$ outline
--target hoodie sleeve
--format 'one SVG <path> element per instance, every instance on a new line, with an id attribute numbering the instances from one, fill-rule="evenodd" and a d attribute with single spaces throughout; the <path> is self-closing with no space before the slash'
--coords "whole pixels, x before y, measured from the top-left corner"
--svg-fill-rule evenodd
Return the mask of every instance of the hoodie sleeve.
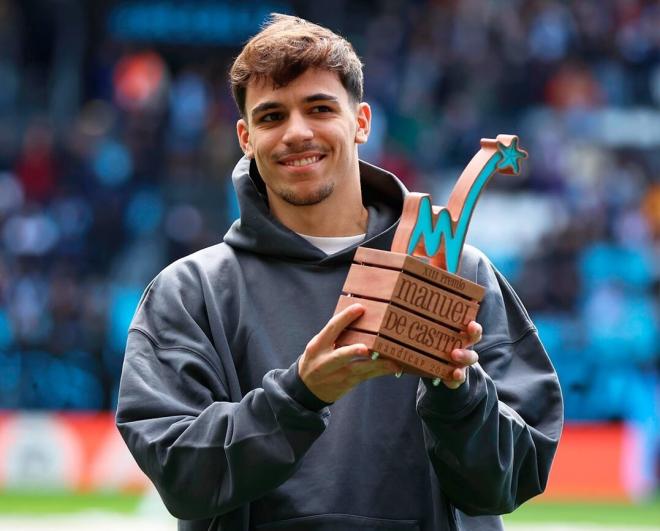
<path id="1" fill-rule="evenodd" d="M 505 279 L 484 256 L 480 254 L 476 277 L 479 283 L 487 288 L 477 319 L 482 325 L 484 332 L 482 341 L 474 347 L 481 361 L 468 369 L 466 382 L 458 389 L 452 390 L 442 385 L 434 387 L 425 379 L 421 381 L 418 393 L 417 410 L 423 421 L 427 451 L 444 492 L 456 507 L 469 515 L 502 514 L 511 512 L 523 502 L 544 490 L 563 424 L 563 404 L 557 376 L 540 341 L 536 330 L 521 302 Z"/>
<path id="2" fill-rule="evenodd" d="M 116 421 L 120 432 L 138 464 L 155 485 L 169 511 L 180 519 L 199 519 L 224 514 L 259 497 L 279 485 L 292 475 L 306 452 L 326 427 L 329 411 L 304 385 L 298 376 L 296 363 L 284 370 L 272 370 L 263 377 L 262 387 L 250 391 L 239 401 L 230 401 L 230 395 L 235 397 L 237 382 L 227 338 L 220 323 L 215 323 L 212 334 L 204 308 L 204 289 L 188 268 L 169 266 L 146 290 L 132 323 L 128 338 L 120 386 Z"/>

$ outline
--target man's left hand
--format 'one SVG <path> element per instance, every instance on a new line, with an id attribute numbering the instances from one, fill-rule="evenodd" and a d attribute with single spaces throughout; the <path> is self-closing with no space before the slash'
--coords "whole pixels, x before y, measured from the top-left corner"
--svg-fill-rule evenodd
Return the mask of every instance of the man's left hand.
<path id="1" fill-rule="evenodd" d="M 465 381 L 468 367 L 476 363 L 479 358 L 477 353 L 469 348 L 480 341 L 482 337 L 482 328 L 480 324 L 475 321 L 471 321 L 468 325 L 466 334 L 467 340 L 465 348 L 459 349 L 454 349 L 451 353 L 451 359 L 458 366 L 451 375 L 451 379 L 443 379 L 444 385 L 451 389 L 456 389 L 462 385 Z"/>

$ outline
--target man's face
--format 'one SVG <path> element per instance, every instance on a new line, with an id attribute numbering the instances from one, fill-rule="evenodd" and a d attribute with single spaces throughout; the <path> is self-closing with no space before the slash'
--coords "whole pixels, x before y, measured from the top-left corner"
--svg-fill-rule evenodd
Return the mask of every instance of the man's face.
<path id="1" fill-rule="evenodd" d="M 237 131 L 242 149 L 248 157 L 255 159 L 260 174 L 265 182 L 270 200 L 282 201 L 291 205 L 304 206 L 317 204 L 336 193 L 341 193 L 351 179 L 358 179 L 357 144 L 366 142 L 370 123 L 370 109 L 366 103 L 354 103 L 341 83 L 336 73 L 324 70 L 310 69 L 286 86 L 275 89 L 269 81 L 251 82 L 246 91 L 245 119 L 238 120 Z"/>

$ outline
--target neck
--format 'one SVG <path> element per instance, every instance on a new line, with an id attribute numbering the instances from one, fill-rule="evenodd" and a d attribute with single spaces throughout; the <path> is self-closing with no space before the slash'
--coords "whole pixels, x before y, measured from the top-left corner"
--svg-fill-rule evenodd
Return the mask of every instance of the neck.
<path id="1" fill-rule="evenodd" d="M 288 216 L 280 210 L 271 208 L 272 214 L 284 225 L 295 232 L 309 236 L 330 237 L 352 236 L 367 233 L 368 214 L 367 210 L 361 203 L 348 207 L 344 206 L 342 215 L 338 213 L 337 209 L 331 208 L 322 208 L 318 205 L 306 206 L 296 206 L 297 211 L 295 216 Z"/>

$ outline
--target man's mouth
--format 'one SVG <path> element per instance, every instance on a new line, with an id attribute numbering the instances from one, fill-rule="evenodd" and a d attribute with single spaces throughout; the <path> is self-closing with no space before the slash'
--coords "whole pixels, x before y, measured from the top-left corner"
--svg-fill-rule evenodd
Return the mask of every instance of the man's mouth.
<path id="1" fill-rule="evenodd" d="M 322 159 L 325 155 L 312 155 L 298 158 L 292 158 L 285 160 L 279 162 L 285 166 L 296 167 L 302 167 L 310 165 L 315 163 Z"/>

